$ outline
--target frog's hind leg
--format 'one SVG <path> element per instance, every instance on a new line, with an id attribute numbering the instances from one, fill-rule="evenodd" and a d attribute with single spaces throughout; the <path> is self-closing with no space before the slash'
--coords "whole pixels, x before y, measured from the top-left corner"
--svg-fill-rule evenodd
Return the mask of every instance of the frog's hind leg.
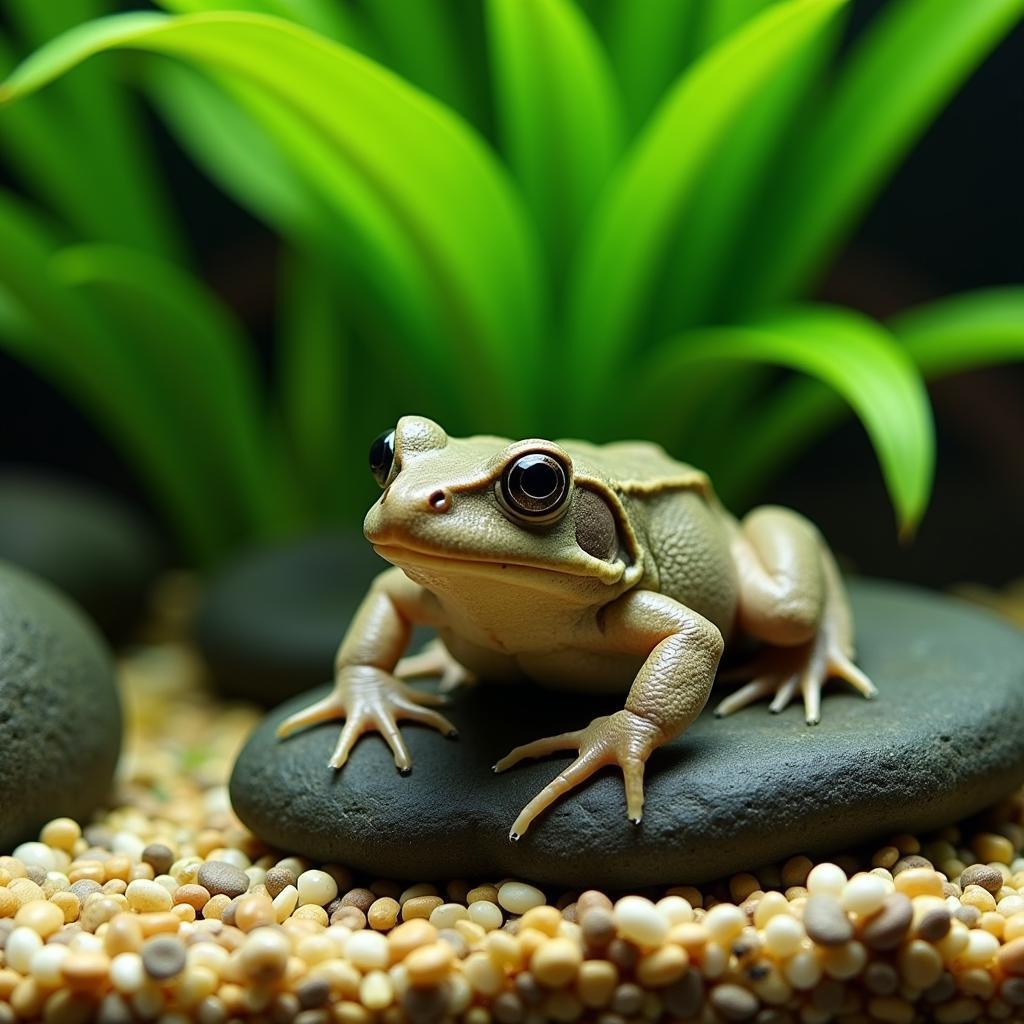
<path id="1" fill-rule="evenodd" d="M 715 716 L 726 716 L 758 700 L 771 697 L 770 710 L 775 714 L 785 709 L 798 692 L 802 695 L 807 724 L 816 724 L 821 719 L 821 691 L 828 678 L 843 678 L 868 699 L 878 694 L 874 685 L 853 662 L 853 625 L 842 581 L 833 557 L 814 526 L 798 514 L 778 507 L 763 507 L 748 515 L 734 538 L 733 550 L 740 577 L 739 629 L 766 645 L 752 663 L 723 676 L 750 680 L 718 704 Z"/>

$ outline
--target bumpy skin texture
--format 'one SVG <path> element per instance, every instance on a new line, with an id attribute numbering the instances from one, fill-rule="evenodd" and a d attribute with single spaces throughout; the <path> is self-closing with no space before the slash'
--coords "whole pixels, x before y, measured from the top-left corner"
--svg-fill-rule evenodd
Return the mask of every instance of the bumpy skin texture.
<path id="1" fill-rule="evenodd" d="M 606 692 L 629 688 L 623 709 L 575 731 L 541 739 L 515 749 L 494 766 L 500 772 L 524 759 L 570 748 L 579 756 L 526 806 L 511 827 L 510 838 L 519 838 L 542 811 L 604 765 L 619 765 L 625 780 L 627 815 L 638 824 L 642 814 L 644 764 L 652 752 L 693 723 L 708 700 L 726 640 L 741 632 L 762 643 L 754 663 L 735 674 L 749 681 L 718 704 L 716 714 L 727 714 L 765 696 L 773 711 L 782 710 L 799 690 L 809 725 L 820 720 L 820 691 L 828 677 L 840 676 L 870 698 L 876 689 L 853 664 L 853 632 L 847 601 L 833 558 L 813 525 L 793 512 L 773 507 L 756 508 L 740 524 L 720 506 L 704 473 L 673 460 L 655 445 L 633 442 L 602 446 L 531 439 L 517 442 L 486 436 L 455 440 L 429 419 L 407 416 L 394 429 L 394 459 L 383 469 L 383 494 L 367 515 L 363 530 L 377 552 L 396 566 L 377 577 L 337 653 L 333 694 L 281 723 L 280 737 L 317 722 L 343 717 L 345 723 L 329 765 L 340 769 L 363 731 L 378 730 L 389 745 L 400 772 L 412 767 L 397 721 L 414 719 L 453 737 L 455 729 L 434 707 L 442 698 L 408 687 L 403 678 L 438 673 L 447 687 L 478 678 L 524 679 L 547 686 Z M 535 454 L 561 466 L 567 483 L 548 513 L 526 515 L 509 497 L 510 471 Z M 436 627 L 440 642 L 419 656 L 402 659 L 415 625 Z"/>

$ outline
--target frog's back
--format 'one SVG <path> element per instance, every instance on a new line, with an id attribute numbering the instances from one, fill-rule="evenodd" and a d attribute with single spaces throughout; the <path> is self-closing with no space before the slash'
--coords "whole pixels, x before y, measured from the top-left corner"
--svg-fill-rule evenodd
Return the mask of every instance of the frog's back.
<path id="1" fill-rule="evenodd" d="M 718 501 L 707 475 L 701 470 L 672 458 L 659 445 L 636 441 L 598 445 L 570 439 L 560 443 L 578 465 L 581 475 L 597 475 L 619 496 L 645 563 L 645 572 L 639 586 L 665 594 L 710 619 L 727 635 L 735 617 L 738 583 L 730 548 L 731 520 Z"/>

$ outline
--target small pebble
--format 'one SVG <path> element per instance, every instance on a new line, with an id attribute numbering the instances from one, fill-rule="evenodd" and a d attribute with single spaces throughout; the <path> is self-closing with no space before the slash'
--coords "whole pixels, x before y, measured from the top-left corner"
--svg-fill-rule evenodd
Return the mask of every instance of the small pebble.
<path id="1" fill-rule="evenodd" d="M 142 960 L 146 975 L 158 981 L 165 981 L 180 974 L 185 967 L 186 961 L 186 949 L 181 940 L 174 936 L 159 935 L 147 940 L 142 947 Z"/>
<path id="2" fill-rule="evenodd" d="M 205 861 L 199 868 L 197 875 L 198 884 L 202 886 L 213 895 L 226 895 L 229 899 L 242 895 L 247 892 L 250 882 L 249 878 L 241 868 L 223 861 L 213 861 Z"/>
<path id="3" fill-rule="evenodd" d="M 868 947 L 877 951 L 886 951 L 894 949 L 900 944 L 910 927 L 913 916 L 913 906 L 910 899 L 902 893 L 892 893 L 886 898 L 880 911 L 865 924 L 862 934 L 863 940 Z"/>
<path id="4" fill-rule="evenodd" d="M 808 936 L 815 942 L 826 947 L 843 945 L 854 937 L 853 927 L 836 894 L 811 894 L 804 909 L 803 924 Z"/>
<path id="5" fill-rule="evenodd" d="M 626 896 L 616 902 L 612 912 L 612 917 L 620 935 L 641 945 L 652 946 L 660 944 L 668 934 L 669 923 L 658 911 L 652 902 L 640 896 Z"/>
<path id="6" fill-rule="evenodd" d="M 278 866 L 268 869 L 264 879 L 264 884 L 271 899 L 276 898 L 279 893 L 288 887 L 297 885 L 297 876 L 289 868 Z"/>
<path id="7" fill-rule="evenodd" d="M 167 846 L 161 843 L 155 843 L 146 846 L 142 852 L 142 861 L 150 865 L 156 875 L 168 874 L 174 862 L 174 854 Z"/>
<path id="8" fill-rule="evenodd" d="M 1003 885 L 1003 876 L 999 870 L 986 864 L 975 864 L 968 867 L 962 872 L 959 881 L 962 891 L 970 885 L 977 885 L 994 895 L 999 892 Z"/>
<path id="9" fill-rule="evenodd" d="M 533 907 L 543 905 L 546 901 L 544 894 L 538 889 L 525 883 L 510 881 L 503 884 L 498 890 L 497 899 L 500 906 L 511 913 L 521 915 Z"/>

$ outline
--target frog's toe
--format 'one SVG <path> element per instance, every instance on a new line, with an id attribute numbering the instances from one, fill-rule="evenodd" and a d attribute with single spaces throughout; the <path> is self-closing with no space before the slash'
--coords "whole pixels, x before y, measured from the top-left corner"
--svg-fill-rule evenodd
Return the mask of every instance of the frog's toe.
<path id="1" fill-rule="evenodd" d="M 522 810 L 513 823 L 509 835 L 510 840 L 516 841 L 525 833 L 535 819 L 539 815 L 561 797 L 588 778 L 608 761 L 595 749 L 581 755 L 533 798 Z"/>
<path id="2" fill-rule="evenodd" d="M 776 693 L 778 686 L 777 676 L 768 675 L 757 678 L 738 689 L 723 699 L 715 708 L 714 715 L 719 718 L 724 717 L 744 708 L 757 701 Z"/>
<path id="3" fill-rule="evenodd" d="M 582 731 L 574 731 L 543 738 L 516 747 L 494 765 L 492 770 L 499 773 L 504 771 L 525 759 L 531 759 L 568 749 L 578 749 Z"/>
<path id="4" fill-rule="evenodd" d="M 327 697 L 288 717 L 277 726 L 276 735 L 279 739 L 283 739 L 309 726 L 345 716 L 345 705 L 334 692 Z"/>
<path id="5" fill-rule="evenodd" d="M 867 699 L 874 699 L 878 694 L 878 689 L 866 674 L 861 670 L 844 654 L 840 652 L 831 652 L 828 663 L 828 674 L 844 680 L 850 684 Z"/>

